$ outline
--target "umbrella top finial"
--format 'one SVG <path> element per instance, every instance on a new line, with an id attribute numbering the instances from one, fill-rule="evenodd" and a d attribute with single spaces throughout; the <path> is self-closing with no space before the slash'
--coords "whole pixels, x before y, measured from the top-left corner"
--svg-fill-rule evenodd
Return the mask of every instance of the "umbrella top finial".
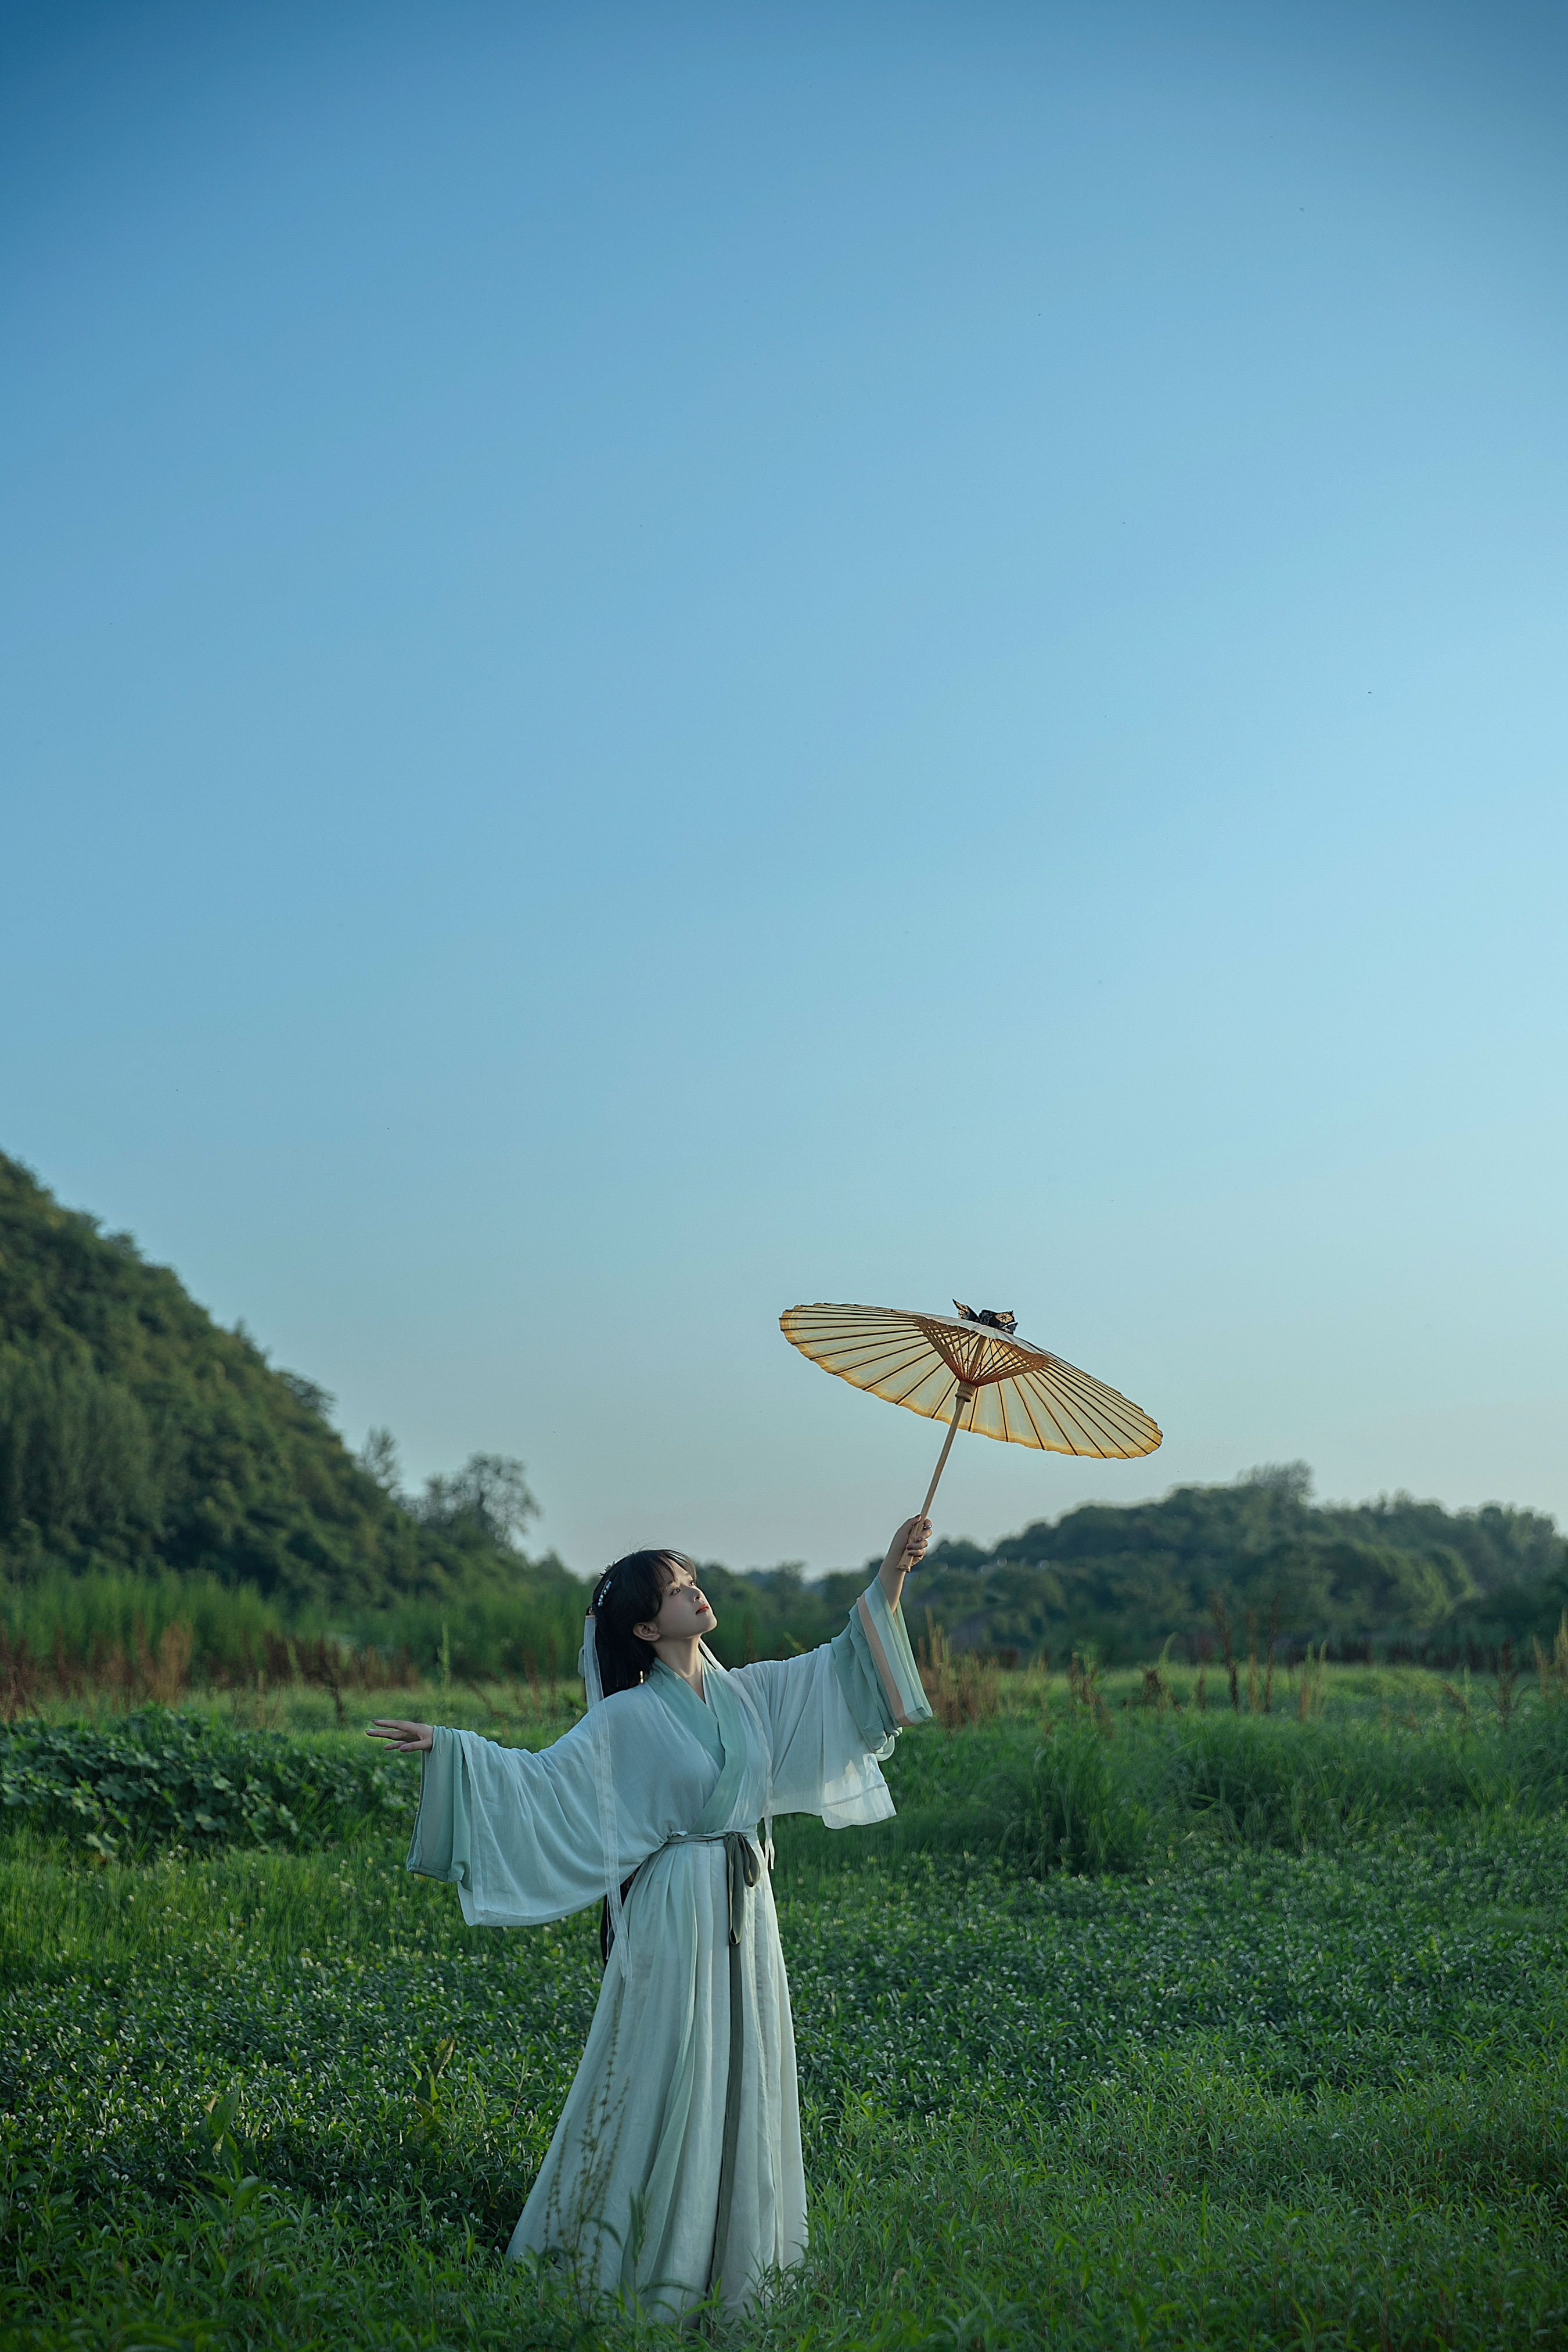
<path id="1" fill-rule="evenodd" d="M 959 1316 L 971 1322 L 999 1330 L 1008 1335 L 1014 1334 L 1017 1327 L 1017 1318 L 1011 1311 L 984 1309 L 977 1311 L 954 1299 L 952 1303 Z"/>

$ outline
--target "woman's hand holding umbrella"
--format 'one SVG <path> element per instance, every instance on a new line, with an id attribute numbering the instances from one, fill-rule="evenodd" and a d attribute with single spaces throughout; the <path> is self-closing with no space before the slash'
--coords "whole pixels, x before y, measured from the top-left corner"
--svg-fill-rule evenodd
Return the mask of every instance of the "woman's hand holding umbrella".
<path id="1" fill-rule="evenodd" d="M 904 1521 L 894 1534 L 879 1571 L 879 1581 L 890 1609 L 898 1607 L 905 1575 L 921 1561 L 930 1541 L 931 1524 L 929 1518 L 917 1515 Z"/>

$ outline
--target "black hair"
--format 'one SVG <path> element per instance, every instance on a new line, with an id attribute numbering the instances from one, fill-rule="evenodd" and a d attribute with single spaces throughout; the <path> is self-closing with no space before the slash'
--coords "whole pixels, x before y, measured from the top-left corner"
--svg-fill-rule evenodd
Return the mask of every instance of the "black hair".
<path id="1" fill-rule="evenodd" d="M 611 1564 L 596 1584 L 590 1607 L 595 1621 L 595 1643 L 601 1683 L 605 1696 L 638 1685 L 656 1662 L 657 1651 L 632 1632 L 636 1625 L 657 1619 L 674 1569 L 685 1569 L 696 1579 L 695 1564 L 682 1553 L 665 1549 L 637 1550 Z"/>

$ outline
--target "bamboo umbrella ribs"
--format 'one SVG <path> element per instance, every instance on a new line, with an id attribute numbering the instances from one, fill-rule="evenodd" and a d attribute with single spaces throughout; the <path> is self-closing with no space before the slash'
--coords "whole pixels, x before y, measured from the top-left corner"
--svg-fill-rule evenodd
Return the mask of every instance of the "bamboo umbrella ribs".
<path id="1" fill-rule="evenodd" d="M 955 1300 L 953 1317 L 858 1306 L 820 1303 L 792 1307 L 779 1318 L 784 1335 L 811 1360 L 850 1384 L 950 1425 L 920 1516 L 927 1517 L 953 1441 L 961 1428 L 1003 1442 L 1090 1458 L 1130 1459 L 1149 1454 L 1162 1443 L 1162 1432 L 1146 1413 L 1115 1391 L 1016 1334 L 1016 1317 L 1001 1310 L 973 1310 Z"/>

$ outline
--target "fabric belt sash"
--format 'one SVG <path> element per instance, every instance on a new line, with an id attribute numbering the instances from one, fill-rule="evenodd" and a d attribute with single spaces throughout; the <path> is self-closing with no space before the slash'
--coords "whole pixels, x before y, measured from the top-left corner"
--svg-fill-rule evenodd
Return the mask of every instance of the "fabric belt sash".
<path id="1" fill-rule="evenodd" d="M 719 2194 L 713 2244 L 709 2269 L 708 2289 L 721 2283 L 723 2251 L 728 2238 L 732 2207 L 744 2066 L 744 2010 L 741 1944 L 745 1923 L 747 1894 L 760 1882 L 764 1864 L 752 1840 L 745 1832 L 733 1832 L 680 1833 L 667 1841 L 667 1844 L 710 1843 L 723 1844 L 725 1862 L 729 1969 L 729 2052 Z"/>

